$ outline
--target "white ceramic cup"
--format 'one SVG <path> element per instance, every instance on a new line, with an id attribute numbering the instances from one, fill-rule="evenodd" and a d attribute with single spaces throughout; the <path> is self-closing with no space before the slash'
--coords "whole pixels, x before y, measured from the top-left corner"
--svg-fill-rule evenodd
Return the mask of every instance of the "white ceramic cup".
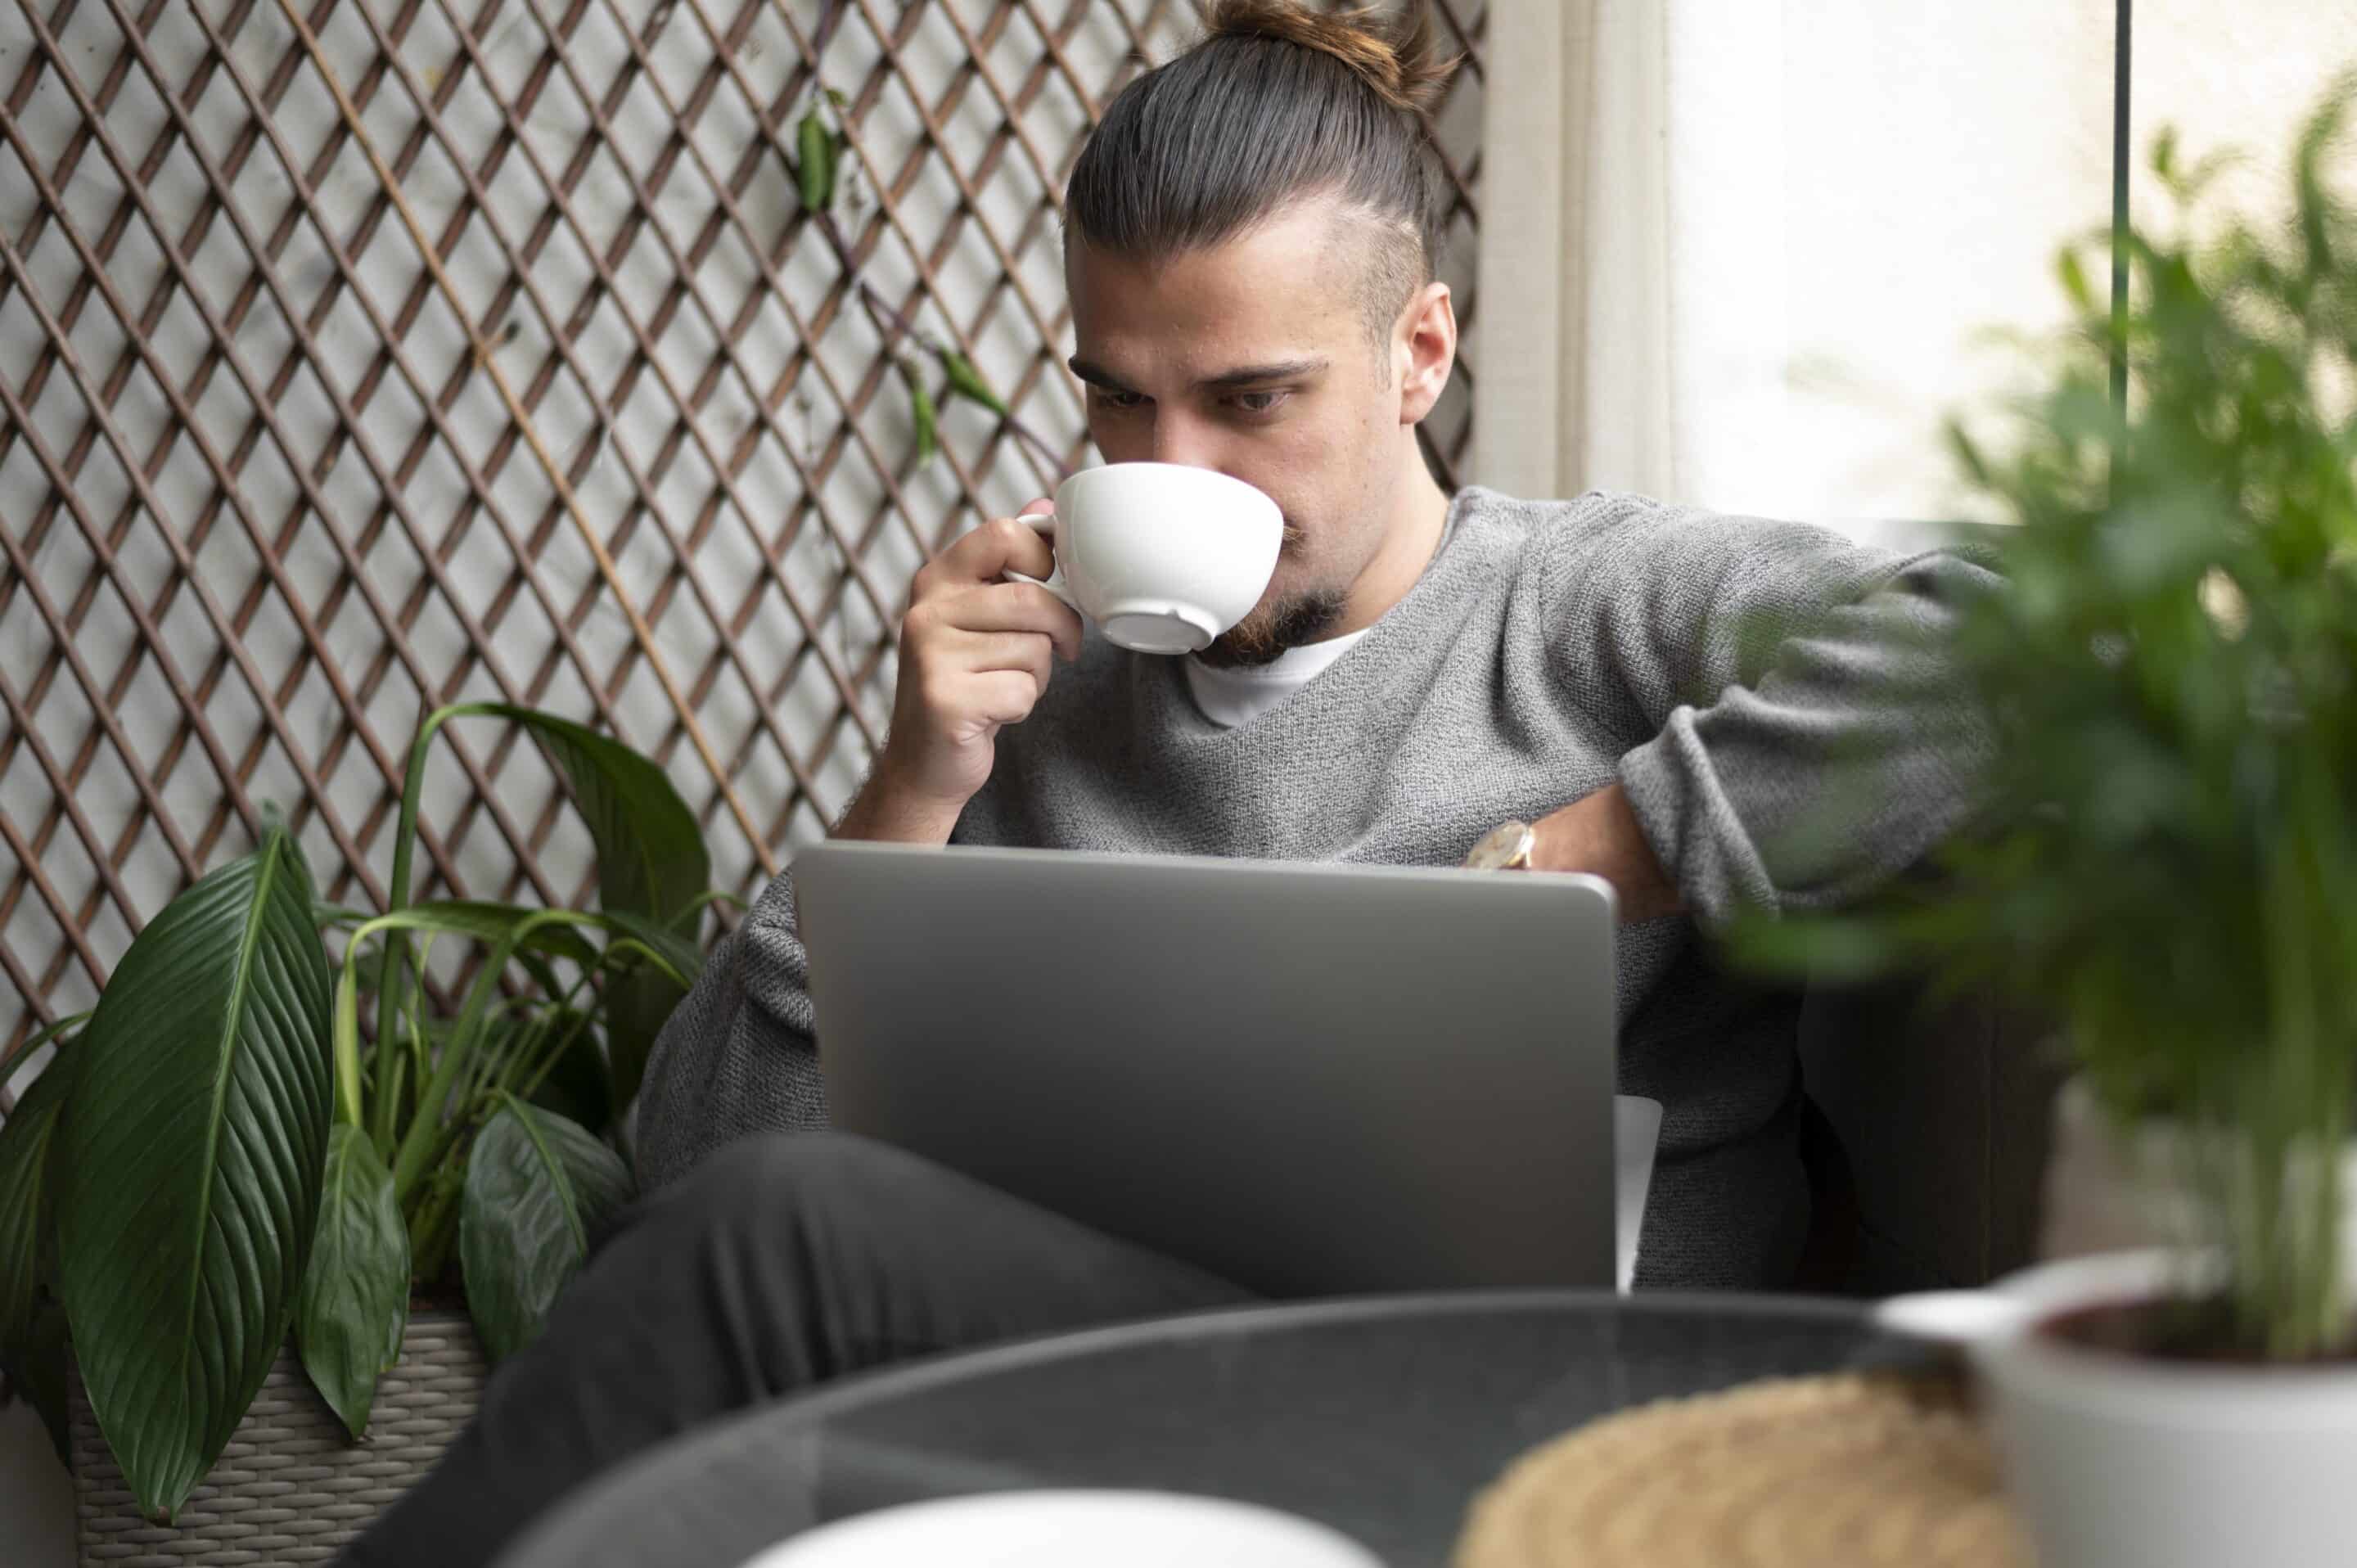
<path id="1" fill-rule="evenodd" d="M 744 1568 L 1382 1568 L 1377 1559 L 1341 1533 L 1316 1521 L 1268 1508 L 1207 1497 L 1122 1490 L 1040 1490 L 959 1497 L 893 1507 L 822 1526 L 764 1552 Z"/>
<path id="2" fill-rule="evenodd" d="M 1198 651 L 1243 619 L 1258 602 L 1274 574 L 1284 533 L 1281 510 L 1274 500 L 1245 481 L 1209 469 L 1142 462 L 1104 466 L 1073 474 L 1057 489 L 1053 512 L 1024 519 L 1051 542 L 1058 566 L 1041 585 L 1097 626 L 1109 641 L 1135 651 L 1168 655 Z M 1010 580 L 1040 582 L 1010 571 Z"/>

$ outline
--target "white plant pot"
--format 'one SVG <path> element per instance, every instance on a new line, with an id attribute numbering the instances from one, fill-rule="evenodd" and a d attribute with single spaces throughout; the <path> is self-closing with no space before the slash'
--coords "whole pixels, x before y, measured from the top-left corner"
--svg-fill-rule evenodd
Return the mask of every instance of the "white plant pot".
<path id="1" fill-rule="evenodd" d="M 2007 1329 L 1974 1340 L 1970 1350 L 1988 1397 L 2009 1490 L 2029 1527 L 2042 1568 L 2305 1568 L 2357 1561 L 2357 1369 L 2176 1363 L 2080 1347 L 2040 1332 L 2037 1325 L 2072 1307 L 2152 1298 L 2183 1277 L 2182 1254 L 2149 1250 L 2046 1263 L 1999 1282 L 1995 1291 L 2025 1308 Z"/>

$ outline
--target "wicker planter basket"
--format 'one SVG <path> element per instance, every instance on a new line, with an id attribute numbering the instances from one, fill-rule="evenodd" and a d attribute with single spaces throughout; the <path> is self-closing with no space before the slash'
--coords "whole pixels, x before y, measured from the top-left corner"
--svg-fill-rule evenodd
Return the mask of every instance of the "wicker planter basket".
<path id="1" fill-rule="evenodd" d="M 142 1518 L 100 1433 L 78 1377 L 71 1388 L 70 1436 L 80 1562 L 144 1568 L 194 1568 L 326 1563 L 430 1468 L 478 1408 L 487 1368 L 472 1329 L 461 1313 L 420 1311 L 408 1323 L 400 1360 L 380 1381 L 366 1444 L 353 1445 L 290 1353 L 283 1353 L 220 1460 L 167 1528 Z"/>

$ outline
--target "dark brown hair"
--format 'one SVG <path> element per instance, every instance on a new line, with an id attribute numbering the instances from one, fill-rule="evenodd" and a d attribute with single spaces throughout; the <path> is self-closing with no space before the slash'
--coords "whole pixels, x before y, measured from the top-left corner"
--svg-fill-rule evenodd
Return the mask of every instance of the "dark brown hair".
<path id="1" fill-rule="evenodd" d="M 1386 17 L 1370 8 L 1339 15 L 1312 11 L 1291 0 L 1211 0 L 1203 9 L 1208 37 L 1187 52 L 1134 81 L 1116 97 L 1082 151 L 1068 185 L 1066 218 L 1070 231 L 1089 245 L 1125 255 L 1166 256 L 1220 244 L 1301 197 L 1330 193 L 1381 231 L 1362 284 L 1371 329 L 1383 335 L 1411 294 L 1433 278 L 1447 219 L 1446 185 L 1429 120 L 1458 59 L 1441 55 L 1428 0 L 1411 0 Z"/>

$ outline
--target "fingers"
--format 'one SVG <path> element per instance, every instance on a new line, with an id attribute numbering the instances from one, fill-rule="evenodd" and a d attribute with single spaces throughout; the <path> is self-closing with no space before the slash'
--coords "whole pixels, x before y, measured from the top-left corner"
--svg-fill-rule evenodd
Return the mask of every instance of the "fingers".
<path id="1" fill-rule="evenodd" d="M 1055 564 L 1051 548 L 1032 525 L 1013 518 L 1001 518 L 985 524 L 961 537 L 918 575 L 920 595 L 929 585 L 939 587 L 998 582 L 1008 569 L 1038 579 L 1050 575 Z"/>
<path id="2" fill-rule="evenodd" d="M 1053 644 L 1035 634 L 1000 633 L 977 636 L 966 643 L 965 655 L 971 661 L 967 667 L 977 674 L 1004 671 L 1022 673 L 1033 678 L 1043 692 L 1052 675 Z"/>
<path id="3" fill-rule="evenodd" d="M 979 714 L 994 725 L 1017 725 L 1027 719 L 1040 695 L 1044 685 L 1028 673 L 999 670 L 973 676 L 967 692 Z"/>
<path id="4" fill-rule="evenodd" d="M 968 633 L 1029 633 L 1046 637 L 1067 662 L 1076 660 L 1081 651 L 1082 627 L 1080 616 L 1043 587 L 1026 583 L 1002 583 L 974 588 L 941 602 L 938 613 L 942 625 Z"/>

